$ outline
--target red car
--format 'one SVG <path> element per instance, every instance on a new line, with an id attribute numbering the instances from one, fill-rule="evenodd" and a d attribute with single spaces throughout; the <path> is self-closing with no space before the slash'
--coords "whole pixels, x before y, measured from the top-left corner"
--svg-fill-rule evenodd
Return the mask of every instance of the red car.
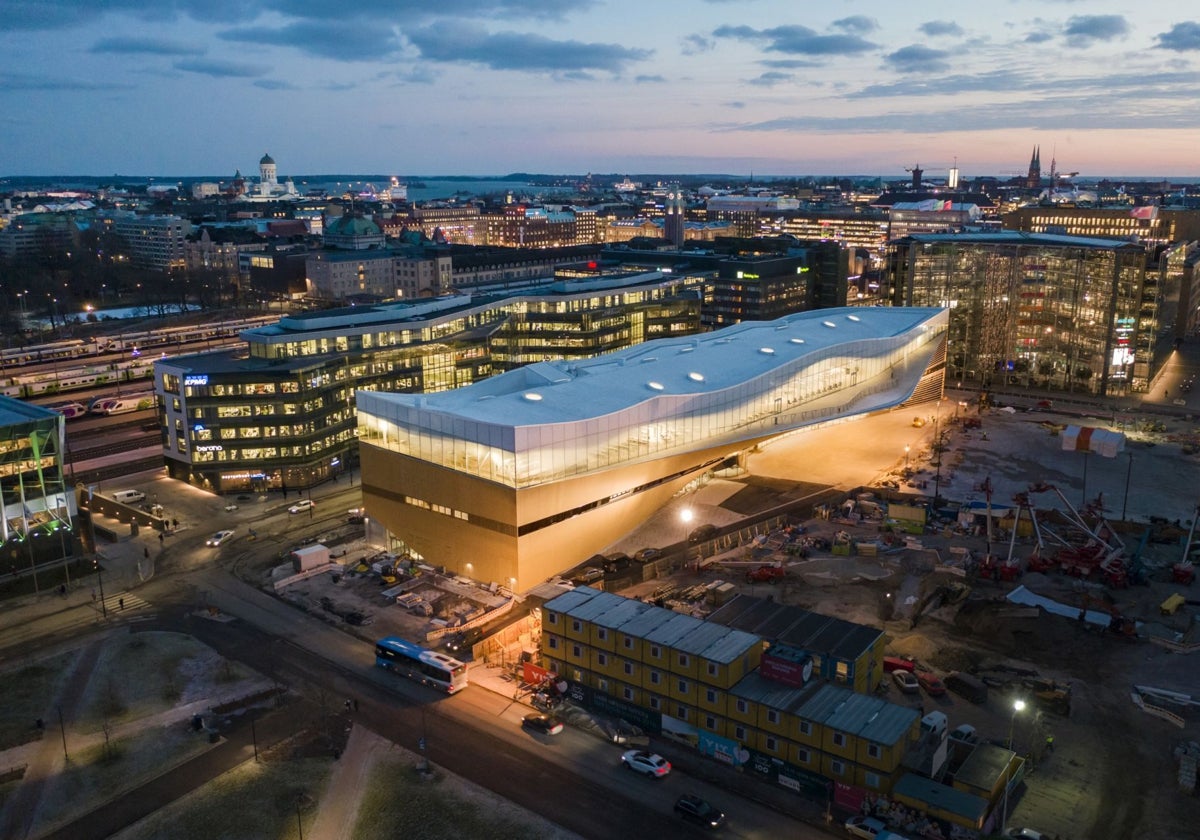
<path id="1" fill-rule="evenodd" d="M 889 673 L 898 670 L 903 670 L 911 672 L 915 670 L 915 664 L 913 660 L 901 657 L 891 656 L 885 656 L 883 660 L 883 668 L 885 673 Z"/>
<path id="2" fill-rule="evenodd" d="M 920 686 L 931 696 L 939 696 L 946 694 L 946 687 L 937 675 L 931 672 L 923 671 L 916 674 L 917 680 Z"/>

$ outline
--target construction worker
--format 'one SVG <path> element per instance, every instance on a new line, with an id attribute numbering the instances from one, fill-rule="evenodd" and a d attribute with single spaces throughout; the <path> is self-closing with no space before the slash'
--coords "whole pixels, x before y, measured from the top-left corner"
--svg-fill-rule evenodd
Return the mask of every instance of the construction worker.
<path id="1" fill-rule="evenodd" d="M 1051 733 L 1046 736 L 1045 743 L 1047 752 L 1054 752 L 1054 735 Z"/>

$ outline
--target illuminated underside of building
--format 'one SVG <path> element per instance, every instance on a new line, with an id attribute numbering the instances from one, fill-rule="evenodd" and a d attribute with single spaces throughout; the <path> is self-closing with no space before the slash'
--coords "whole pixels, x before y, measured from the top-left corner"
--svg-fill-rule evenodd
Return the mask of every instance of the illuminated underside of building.
<path id="1" fill-rule="evenodd" d="M 815 425 L 900 405 L 917 394 L 931 398 L 941 393 L 946 310 L 927 308 L 846 308 L 801 313 L 770 322 L 748 322 L 700 336 L 658 340 L 587 360 L 536 363 L 451 392 L 419 395 L 357 392 L 364 501 L 373 522 L 387 530 L 393 545 L 459 574 L 523 590 L 581 561 L 649 517 L 691 479 L 767 439 Z"/>

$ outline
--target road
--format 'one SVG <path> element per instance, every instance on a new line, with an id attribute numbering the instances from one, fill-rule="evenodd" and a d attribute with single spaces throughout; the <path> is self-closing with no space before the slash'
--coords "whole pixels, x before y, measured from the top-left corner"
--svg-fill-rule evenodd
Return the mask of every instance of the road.
<path id="1" fill-rule="evenodd" d="M 242 582 L 214 561 L 216 554 L 202 544 L 208 533 L 199 529 L 178 537 L 159 566 L 158 574 L 135 593 L 148 604 L 154 619 L 137 622 L 135 630 L 159 629 L 192 634 L 227 658 L 238 661 L 296 690 L 318 706 L 336 710 L 347 696 L 359 699 L 358 722 L 405 748 L 415 749 L 420 738 L 426 741 L 429 760 L 586 838 L 634 835 L 696 837 L 701 831 L 673 815 L 673 803 L 681 793 L 697 793 L 730 814 L 725 835 L 746 838 L 788 837 L 815 838 L 828 835 L 781 812 L 737 797 L 719 785 L 707 784 L 677 768 L 663 780 L 649 780 L 621 769 L 620 748 L 572 728 L 553 738 L 523 731 L 520 720 L 529 708 L 477 685 L 451 698 L 375 668 L 372 647 Z M 90 604 L 30 623 L 4 641 L 28 649 L 63 633 L 78 634 L 97 625 Z M 261 539 L 253 550 L 269 554 L 277 550 L 270 536 L 293 540 L 301 517 L 289 516 L 283 503 L 253 515 Z M 99 812 L 76 825 L 100 838 L 113 826 L 159 804 L 161 798 L 127 797 L 102 820 Z M 199 605 L 212 605 L 234 621 L 210 621 L 198 614 Z M 341 493 L 321 504 L 325 510 L 344 510 Z M 240 559 L 230 554 L 222 565 L 231 566 Z"/>

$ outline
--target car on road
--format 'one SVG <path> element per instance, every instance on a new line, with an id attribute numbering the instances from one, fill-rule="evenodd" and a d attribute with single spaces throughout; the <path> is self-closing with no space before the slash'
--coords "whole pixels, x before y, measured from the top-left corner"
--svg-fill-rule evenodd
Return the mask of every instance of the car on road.
<path id="1" fill-rule="evenodd" d="M 916 678 L 920 686 L 931 696 L 941 696 L 946 694 L 946 688 L 943 682 L 936 674 L 926 671 L 917 671 Z"/>
<path id="2" fill-rule="evenodd" d="M 685 820 L 709 827 L 715 828 L 721 825 L 725 818 L 725 814 L 710 803 L 698 796 L 686 794 L 678 798 L 673 809 Z"/>
<path id="3" fill-rule="evenodd" d="M 621 760 L 626 768 L 654 778 L 661 778 L 667 775 L 671 769 L 670 762 L 660 755 L 638 750 L 629 750 L 622 754 Z"/>
<path id="4" fill-rule="evenodd" d="M 887 826 L 881 821 L 875 818 L 858 815 L 850 817 L 844 824 L 846 831 L 853 837 L 863 838 L 863 840 L 907 840 L 904 837 L 888 830 Z"/>
<path id="5" fill-rule="evenodd" d="M 211 547 L 217 547 L 234 535 L 234 530 L 222 530 L 213 534 L 206 542 L 206 546 Z"/>
<path id="6" fill-rule="evenodd" d="M 239 509 L 239 505 L 231 502 L 232 503 L 227 503 L 224 507 L 225 512 L 230 512 L 235 511 Z"/>
<path id="7" fill-rule="evenodd" d="M 538 713 L 526 715 L 522 720 L 522 724 L 525 728 L 548 735 L 555 735 L 561 733 L 564 727 L 562 721 L 551 715 Z"/>
<path id="8" fill-rule="evenodd" d="M 311 509 L 315 507 L 315 503 L 308 499 L 302 499 L 287 509 L 290 514 L 296 514 Z"/>
<path id="9" fill-rule="evenodd" d="M 896 670 L 892 672 L 894 682 L 901 691 L 905 693 L 915 693 L 919 692 L 920 684 L 916 676 L 911 672 L 904 670 Z"/>
<path id="10" fill-rule="evenodd" d="M 1017 840 L 1049 840 L 1049 836 L 1035 830 L 1027 828 L 1015 828 L 1009 830 L 1005 836 Z"/>

